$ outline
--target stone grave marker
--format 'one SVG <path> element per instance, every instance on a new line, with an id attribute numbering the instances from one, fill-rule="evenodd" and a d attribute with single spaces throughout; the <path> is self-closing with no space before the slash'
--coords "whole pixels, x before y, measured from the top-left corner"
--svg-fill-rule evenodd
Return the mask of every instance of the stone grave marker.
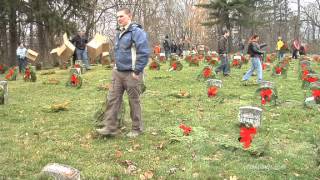
<path id="1" fill-rule="evenodd" d="M 8 85 L 7 81 L 0 81 L 0 105 L 3 104 L 7 104 L 8 102 Z"/>
<path id="2" fill-rule="evenodd" d="M 261 126 L 262 114 L 262 109 L 261 109 L 257 107 L 247 106 L 242 106 L 244 107 L 240 107 L 239 112 L 239 120 L 241 124 L 251 125 L 253 127 L 259 127 Z"/>

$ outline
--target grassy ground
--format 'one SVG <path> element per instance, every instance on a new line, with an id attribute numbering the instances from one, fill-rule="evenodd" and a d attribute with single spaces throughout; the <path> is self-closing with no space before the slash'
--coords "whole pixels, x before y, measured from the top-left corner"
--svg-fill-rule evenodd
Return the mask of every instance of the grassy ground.
<path id="1" fill-rule="evenodd" d="M 266 105 L 263 109 L 263 116 L 262 125 L 254 139 L 249 150 L 244 150 L 238 140 L 240 130 L 238 124 L 238 112 L 240 106 L 251 105 L 260 106 L 260 101 L 254 93 L 258 86 L 254 84 L 255 76 L 251 78 L 250 86 L 242 86 L 240 80 L 244 72 L 249 68 L 249 64 L 244 66 L 240 69 L 232 69 L 232 76 L 225 78 L 218 75 L 223 81 L 223 85 L 217 97 L 209 99 L 206 93 L 206 83 L 195 80 L 202 67 L 189 67 L 186 63 L 183 70 L 179 72 L 167 72 L 168 66 L 163 64 L 160 71 L 147 71 L 146 80 L 147 91 L 142 96 L 143 114 L 145 126 L 145 133 L 135 139 L 129 139 L 124 136 L 131 128 L 131 121 L 128 114 L 128 102 L 126 102 L 127 110 L 123 134 L 115 138 L 102 138 L 96 135 L 93 116 L 95 112 L 105 100 L 106 92 L 97 90 L 98 85 L 109 82 L 111 71 L 99 66 L 83 75 L 84 82 L 82 89 L 76 89 L 64 86 L 68 76 L 68 72 L 64 70 L 56 70 L 56 74 L 48 75 L 41 75 L 38 71 L 38 81 L 34 83 L 23 81 L 20 76 L 18 80 L 9 82 L 9 105 L 0 106 L 0 165 L 0 179 L 35 179 L 40 171 L 46 164 L 55 162 L 70 165 L 80 170 L 82 179 L 140 179 L 143 175 L 152 174 L 154 179 L 227 179 L 231 176 L 235 176 L 239 179 L 320 179 L 320 153 L 317 149 L 320 145 L 320 119 L 319 110 L 303 108 L 304 93 L 301 87 L 301 82 L 298 78 L 297 62 L 292 62 L 287 78 L 275 77 L 270 76 L 271 72 L 265 71 L 264 76 L 266 80 L 270 80 L 276 83 L 279 95 L 279 104 L 275 106 Z M 50 112 L 50 104 L 59 103 L 66 101 L 70 102 L 68 111 Z M 193 130 L 189 136 L 183 136 L 182 131 L 178 126 L 182 123 L 192 126 Z M 185 99 L 179 99 L 169 95 L 184 90 L 190 93 L 192 97 Z M 46 85 L 42 82 L 50 78 L 56 78 L 62 81 L 57 85 Z M 131 170 L 129 174 L 128 166 L 132 163 Z"/>

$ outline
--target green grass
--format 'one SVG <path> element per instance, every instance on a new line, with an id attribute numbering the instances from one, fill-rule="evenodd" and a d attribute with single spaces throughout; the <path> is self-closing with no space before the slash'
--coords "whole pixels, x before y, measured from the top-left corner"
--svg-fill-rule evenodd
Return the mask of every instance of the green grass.
<path id="1" fill-rule="evenodd" d="M 147 91 L 142 95 L 143 116 L 145 128 L 145 133 L 135 139 L 129 139 L 124 136 L 131 128 L 127 98 L 125 96 L 127 113 L 125 117 L 125 128 L 121 136 L 114 138 L 100 138 L 95 132 L 94 113 L 105 100 L 106 92 L 97 90 L 98 85 L 109 82 L 111 78 L 111 71 L 99 66 L 83 75 L 84 82 L 81 89 L 66 87 L 65 83 L 69 76 L 66 70 L 56 70 L 56 74 L 48 75 L 42 75 L 38 72 L 38 82 L 24 82 L 20 75 L 17 81 L 9 81 L 9 104 L 0 106 L 0 165 L 0 179 L 35 179 L 43 167 L 49 163 L 60 163 L 69 165 L 80 170 L 82 179 L 106 179 L 113 177 L 123 179 L 139 179 L 141 174 L 147 171 L 152 171 L 155 179 L 227 179 L 231 176 L 236 176 L 240 179 L 320 179 L 320 151 L 316 151 L 320 144 L 320 117 L 318 109 L 307 109 L 303 107 L 304 93 L 301 87 L 301 82 L 298 78 L 297 62 L 292 62 L 287 78 L 277 77 L 271 77 L 271 71 L 264 71 L 264 79 L 276 82 L 279 96 L 279 104 L 275 106 L 266 105 L 263 109 L 263 116 L 262 125 L 254 139 L 249 150 L 244 150 L 238 140 L 239 135 L 238 116 L 239 107 L 247 105 L 260 106 L 260 100 L 254 95 L 257 85 L 242 86 L 240 82 L 243 73 L 249 68 L 249 64 L 244 66 L 240 69 L 232 69 L 232 77 L 223 78 L 218 74 L 218 78 L 223 80 L 223 85 L 217 97 L 209 99 L 206 93 L 206 83 L 195 80 L 202 67 L 189 67 L 186 63 L 183 70 L 179 72 L 167 72 L 168 65 L 162 64 L 160 71 L 146 71 L 146 81 Z M 48 110 L 51 104 L 65 101 L 70 101 L 69 110 L 55 113 Z M 124 173 L 127 166 L 123 163 L 126 159 L 132 161 L 138 169 L 136 173 L 130 174 Z M 182 123 L 192 126 L 193 130 L 189 136 L 183 136 L 182 131 L 178 126 Z M 191 98 L 179 99 L 169 95 L 184 90 L 191 94 Z M 46 85 L 41 82 L 49 78 L 56 78 L 62 81 L 57 85 Z M 250 78 L 250 84 L 255 83 L 256 75 Z M 117 150 L 121 154 L 116 156 Z M 1 75 L 0 80 L 5 76 Z"/>

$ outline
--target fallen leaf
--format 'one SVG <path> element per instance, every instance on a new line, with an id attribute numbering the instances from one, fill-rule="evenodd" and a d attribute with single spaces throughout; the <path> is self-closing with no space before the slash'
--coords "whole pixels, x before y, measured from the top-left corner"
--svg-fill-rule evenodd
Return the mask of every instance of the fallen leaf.
<path id="1" fill-rule="evenodd" d="M 163 150 L 164 148 L 165 142 L 164 141 L 162 142 L 155 147 L 158 149 Z"/>
<path id="2" fill-rule="evenodd" d="M 120 150 L 116 150 L 115 155 L 116 158 L 121 158 L 123 154 Z"/>
<path id="3" fill-rule="evenodd" d="M 134 144 L 133 146 L 133 150 L 141 149 L 140 148 L 140 144 Z"/>
<path id="4" fill-rule="evenodd" d="M 199 173 L 193 173 L 192 177 L 193 175 L 193 178 L 198 178 L 199 177 Z"/>
<path id="5" fill-rule="evenodd" d="M 155 136 L 158 135 L 158 134 L 159 133 L 155 132 L 150 133 Z"/>
<path id="6" fill-rule="evenodd" d="M 148 171 L 143 174 L 140 174 L 140 179 L 143 180 L 151 179 L 153 176 L 154 175 L 152 171 Z"/>

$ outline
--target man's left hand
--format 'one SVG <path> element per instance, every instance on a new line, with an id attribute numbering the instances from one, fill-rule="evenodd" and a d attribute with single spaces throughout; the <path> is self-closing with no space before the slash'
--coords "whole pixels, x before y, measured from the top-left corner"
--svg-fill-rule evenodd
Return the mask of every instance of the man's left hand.
<path id="1" fill-rule="evenodd" d="M 132 77 L 137 80 L 139 80 L 139 75 L 137 75 L 134 73 L 132 73 Z"/>

